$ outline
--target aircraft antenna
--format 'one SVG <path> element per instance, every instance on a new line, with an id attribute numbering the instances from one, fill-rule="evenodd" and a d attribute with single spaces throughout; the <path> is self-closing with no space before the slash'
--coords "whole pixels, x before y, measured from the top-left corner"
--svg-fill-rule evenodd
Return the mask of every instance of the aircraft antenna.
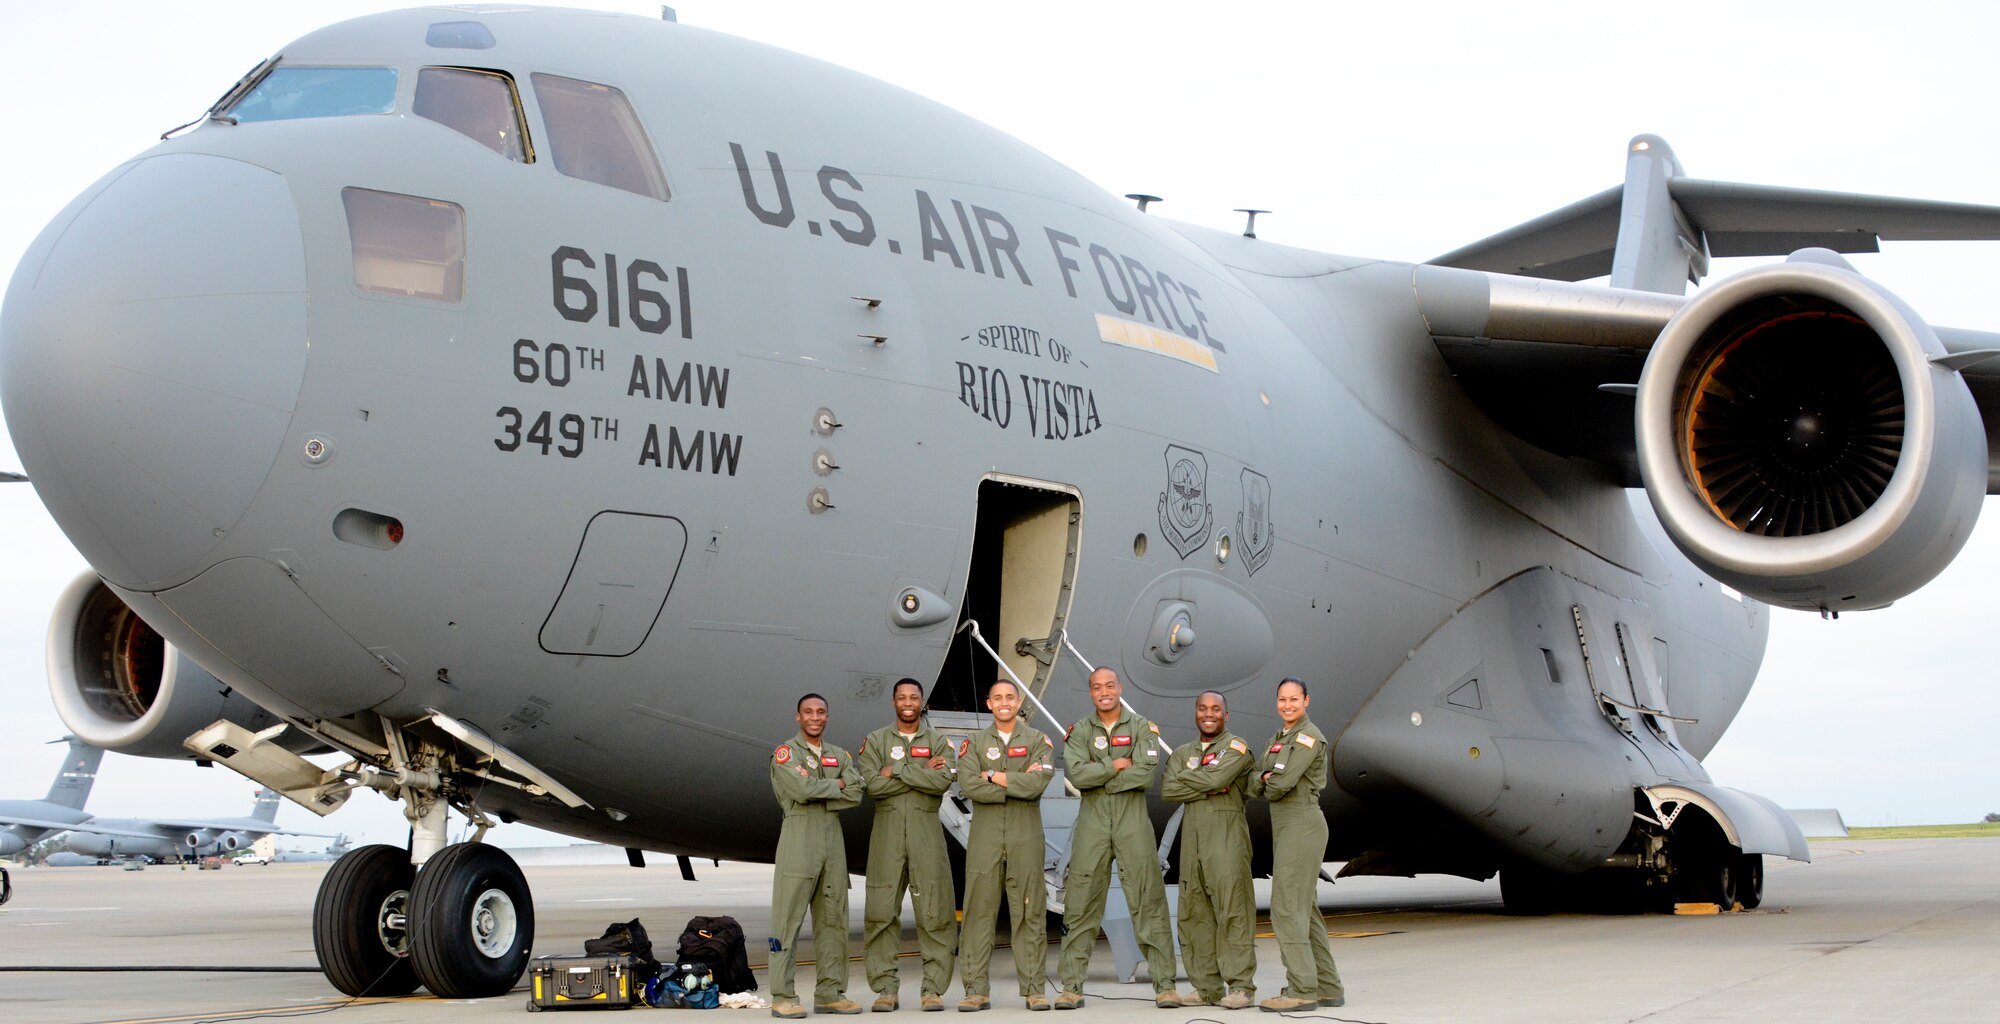
<path id="1" fill-rule="evenodd" d="M 1246 213 L 1246 223 L 1242 235 L 1247 238 L 1256 238 L 1255 227 L 1256 218 L 1259 214 L 1272 212 L 1268 210 L 1237 208 L 1234 212 Z"/>
<path id="2" fill-rule="evenodd" d="M 1164 201 L 1160 197 L 1141 193 L 1125 194 L 1125 198 L 1136 201 L 1138 212 L 1145 213 L 1151 203 Z"/>

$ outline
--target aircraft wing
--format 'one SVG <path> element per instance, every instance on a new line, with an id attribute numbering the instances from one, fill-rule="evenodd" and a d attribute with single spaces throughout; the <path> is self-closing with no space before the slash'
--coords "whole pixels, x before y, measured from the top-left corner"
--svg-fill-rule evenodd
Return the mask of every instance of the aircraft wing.
<path id="1" fill-rule="evenodd" d="M 1736 183 L 1675 177 L 1667 181 L 1667 192 L 1710 257 L 1783 256 L 1802 248 L 1820 247 L 1843 253 L 1878 252 L 1880 240 L 2000 240 L 2000 207 Z M 1611 274 L 1625 186 L 1616 187 L 1433 259 L 1430 264 L 1575 282 Z"/>
<path id="2" fill-rule="evenodd" d="M 1633 395 L 1650 350 L 1667 322 L 1693 299 L 1678 295 L 1552 280 L 1553 270 L 1574 259 L 1593 258 L 1580 233 L 1567 240 L 1556 228 L 1536 228 L 1539 221 L 1524 225 L 1520 248 L 1492 247 L 1482 261 L 1542 259 L 1519 276 L 1429 264 L 1416 267 L 1412 282 L 1427 329 L 1451 370 L 1475 402 L 1506 429 L 1543 450 L 1602 463 L 1627 487 L 1639 487 Z M 2000 350 L 2000 333 L 1932 327 L 1945 352 L 1956 360 L 1946 367 L 1960 373 L 1983 420 L 1988 463 L 1987 494 L 2000 494 L 2000 358 L 1980 359 L 1979 354 Z M 1744 229 L 1726 237 L 1762 253 L 1787 244 L 1829 240 L 1795 230 L 1804 220 L 1758 214 L 1760 194 L 1811 195 L 1830 203 L 1853 198 L 1858 212 L 1893 213 L 1884 199 L 1752 187 L 1697 183 L 1715 187 L 1699 195 L 1712 198 Z M 2000 237 L 2000 208 L 1913 202 L 1898 220 L 1864 222 L 1894 225 L 1899 233 L 1880 237 Z M 1964 211 L 1967 228 L 1945 229 L 1931 221 L 1949 211 Z M 1802 256 L 1803 262 L 1845 265 L 1836 256 Z M 1549 216 L 1566 216 L 1599 196 Z"/>
<path id="3" fill-rule="evenodd" d="M 74 823 L 0 815 L 0 827 L 12 826 L 80 832 L 138 838 L 156 839 L 161 837 L 158 833 L 127 830 L 97 826 L 88 821 Z"/>
<path id="4" fill-rule="evenodd" d="M 304 832 L 278 827 L 268 820 L 245 818 L 197 819 L 147 819 L 150 823 L 164 829 L 179 831 L 205 830 L 250 832 L 265 834 L 333 838 L 335 834 Z"/>

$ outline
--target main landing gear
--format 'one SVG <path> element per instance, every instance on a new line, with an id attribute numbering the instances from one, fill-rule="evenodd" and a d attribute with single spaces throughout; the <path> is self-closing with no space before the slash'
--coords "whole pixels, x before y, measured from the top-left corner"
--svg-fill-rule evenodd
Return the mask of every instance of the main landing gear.
<path id="1" fill-rule="evenodd" d="M 479 998 L 507 993 L 525 971 L 534 936 L 534 909 L 528 885 L 515 861 L 501 849 L 473 841 L 445 847 L 417 871 L 403 849 L 379 844 L 358 848 L 335 862 L 322 883 L 314 908 L 314 945 L 321 967 L 334 987 L 350 996 L 404 996 L 421 985 L 443 998 Z"/>
<path id="2" fill-rule="evenodd" d="M 1714 904 L 1724 910 L 1758 908 L 1763 898 L 1764 867 L 1762 854 L 1744 853 L 1728 839 L 1714 819 L 1700 809 L 1664 816 L 1665 825 L 1642 818 L 1654 828 L 1637 827 L 1618 851 L 1598 867 L 1576 874 L 1563 874 L 1523 861 L 1501 868 L 1500 890 L 1507 912 L 1516 915 L 1544 915 L 1561 908 L 1613 913 L 1654 911 L 1673 912 L 1675 903 Z"/>

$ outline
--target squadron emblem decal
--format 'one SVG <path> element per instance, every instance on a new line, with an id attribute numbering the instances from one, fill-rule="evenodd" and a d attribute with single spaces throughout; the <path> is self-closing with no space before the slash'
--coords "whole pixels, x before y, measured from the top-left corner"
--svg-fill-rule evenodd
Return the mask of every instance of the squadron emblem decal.
<path id="1" fill-rule="evenodd" d="M 1208 501 L 1207 464 L 1203 453 L 1178 445 L 1168 445 L 1164 454 L 1168 475 L 1167 489 L 1159 494 L 1158 513 L 1160 529 L 1183 560 L 1207 540 L 1212 526 L 1212 507 Z"/>
<path id="2" fill-rule="evenodd" d="M 1237 517 L 1236 530 L 1237 538 L 1243 549 L 1245 567 L 1250 575 L 1254 575 L 1267 563 L 1273 546 L 1274 528 L 1270 518 L 1270 483 L 1263 474 L 1246 468 L 1242 474 L 1243 506 Z"/>

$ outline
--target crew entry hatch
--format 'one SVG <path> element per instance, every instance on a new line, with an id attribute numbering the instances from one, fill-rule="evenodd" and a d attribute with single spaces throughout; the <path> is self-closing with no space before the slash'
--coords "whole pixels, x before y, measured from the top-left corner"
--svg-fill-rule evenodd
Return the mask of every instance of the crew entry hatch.
<path id="1" fill-rule="evenodd" d="M 957 625 L 973 619 L 1019 678 L 1038 696 L 1044 692 L 1056 657 L 1047 638 L 1059 636 L 1066 624 L 1073 594 L 1081 527 L 1081 501 L 1075 490 L 1064 485 L 993 474 L 980 482 L 972 551 Z M 1002 673 L 964 632 L 955 634 L 930 697 L 929 708 L 942 711 L 984 712 L 984 688 Z"/>

